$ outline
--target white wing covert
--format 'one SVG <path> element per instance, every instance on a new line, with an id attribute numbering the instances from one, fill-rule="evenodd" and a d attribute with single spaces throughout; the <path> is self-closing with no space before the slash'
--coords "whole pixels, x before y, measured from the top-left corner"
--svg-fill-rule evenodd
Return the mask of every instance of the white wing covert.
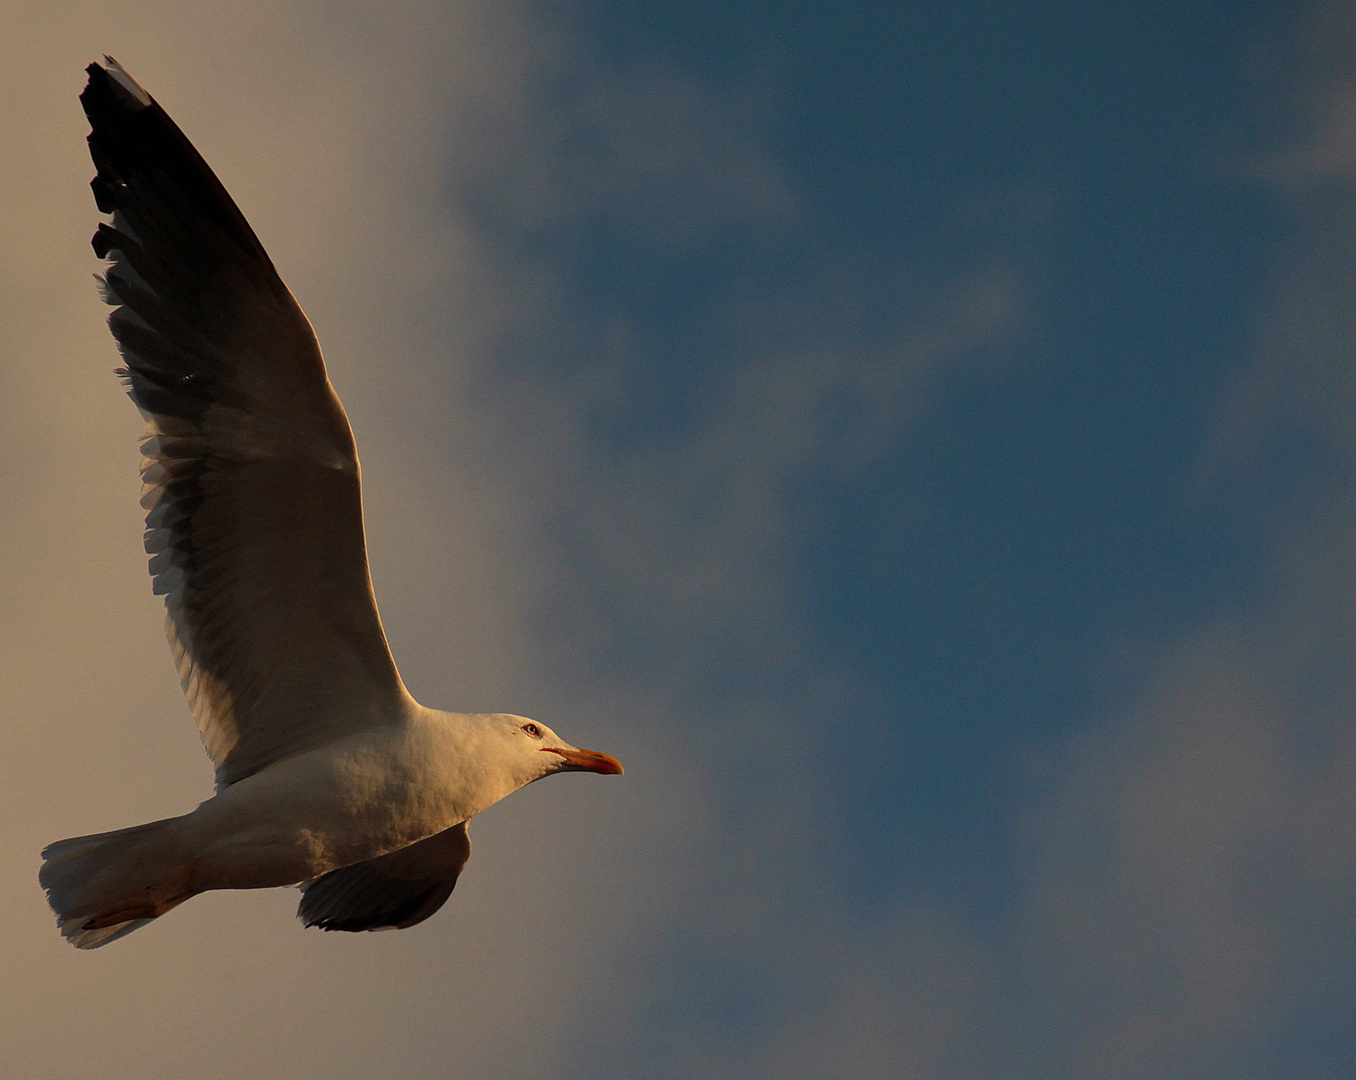
<path id="1" fill-rule="evenodd" d="M 144 90 L 108 58 L 106 68 L 92 64 L 81 101 L 92 126 L 89 143 L 98 174 L 91 184 L 100 210 L 114 216 L 94 234 L 95 254 L 112 260 L 102 284 L 105 301 L 117 307 L 108 321 L 127 365 L 120 372 L 150 427 L 142 444 L 146 541 L 155 591 L 165 596 L 168 633 L 185 692 L 223 788 L 272 762 L 394 719 L 408 700 L 381 627 L 370 583 L 362 523 L 359 468 L 351 429 L 328 379 L 313 331 L 239 209 L 187 138 Z"/>

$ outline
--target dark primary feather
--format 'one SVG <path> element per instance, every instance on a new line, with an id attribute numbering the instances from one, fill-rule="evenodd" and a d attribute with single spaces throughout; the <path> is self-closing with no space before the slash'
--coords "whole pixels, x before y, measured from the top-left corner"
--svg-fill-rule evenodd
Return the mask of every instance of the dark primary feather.
<path id="1" fill-rule="evenodd" d="M 99 209 L 114 216 L 94 234 L 95 253 L 112 260 L 104 286 L 105 300 L 118 306 L 108 321 L 125 360 L 124 379 L 150 426 L 143 444 L 143 505 L 147 511 L 146 545 L 156 592 L 166 597 L 169 633 L 184 688 L 223 787 L 277 760 L 392 718 L 405 695 L 381 629 L 371 589 L 362 528 L 358 462 L 346 415 L 331 388 L 312 329 L 234 201 L 174 122 L 109 60 L 109 69 L 93 64 L 81 100 L 92 127 L 88 142 L 98 173 L 91 186 Z"/>
<path id="2" fill-rule="evenodd" d="M 307 927 L 317 926 L 325 930 L 354 932 L 411 927 L 433 915 L 449 897 L 470 855 L 470 842 L 465 822 L 407 847 L 367 861 L 335 870 L 305 884 L 297 915 Z"/>

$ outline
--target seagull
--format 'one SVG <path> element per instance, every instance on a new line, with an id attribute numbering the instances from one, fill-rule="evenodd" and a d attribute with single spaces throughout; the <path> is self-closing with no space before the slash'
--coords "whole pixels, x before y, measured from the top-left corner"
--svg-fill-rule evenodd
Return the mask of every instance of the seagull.
<path id="1" fill-rule="evenodd" d="M 301 886 L 298 916 L 305 926 L 352 932 L 407 928 L 427 919 L 446 902 L 470 854 L 469 819 L 530 782 L 563 771 L 622 774 L 615 757 L 571 746 L 544 724 L 517 715 L 444 712 L 417 704 L 402 684 L 379 619 L 367 564 L 355 440 L 307 319 L 231 196 L 171 118 L 116 61 L 90 65 L 81 101 L 92 128 L 88 141 L 97 174 L 91 185 L 99 212 L 112 215 L 93 236 L 95 254 L 109 263 L 99 285 L 125 366 L 118 372 L 148 425 L 141 447 L 146 549 L 155 593 L 165 597 L 167 633 L 183 689 L 216 772 L 216 794 L 187 814 L 115 831 L 61 840 L 44 849 L 40 879 L 64 937 L 78 949 L 93 949 L 125 936 L 205 890 Z"/>

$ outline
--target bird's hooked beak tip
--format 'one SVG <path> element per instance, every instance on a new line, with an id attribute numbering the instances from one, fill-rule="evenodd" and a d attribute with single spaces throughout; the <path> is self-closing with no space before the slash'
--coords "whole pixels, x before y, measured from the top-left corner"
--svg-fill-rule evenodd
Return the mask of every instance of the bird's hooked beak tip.
<path id="1" fill-rule="evenodd" d="M 543 747 L 542 751 L 559 755 L 566 761 L 561 771 L 588 771 L 601 774 L 620 775 L 624 773 L 624 768 L 616 758 L 606 754 L 584 749 Z"/>

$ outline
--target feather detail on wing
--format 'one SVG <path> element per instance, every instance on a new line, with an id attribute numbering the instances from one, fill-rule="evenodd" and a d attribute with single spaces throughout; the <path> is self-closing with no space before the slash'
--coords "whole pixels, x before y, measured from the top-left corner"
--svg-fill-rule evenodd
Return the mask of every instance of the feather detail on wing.
<path id="1" fill-rule="evenodd" d="M 305 884 L 297 915 L 307 927 L 318 926 L 324 930 L 357 932 L 407 928 L 423 921 L 436 912 L 450 896 L 470 854 L 470 842 L 465 821 L 431 837 L 385 855 L 330 872 Z"/>
<path id="2" fill-rule="evenodd" d="M 358 461 L 347 418 L 331 386 L 311 327 L 238 208 L 202 158 L 161 107 L 111 60 L 91 67 L 81 100 L 93 128 L 88 141 L 98 174 L 91 184 L 100 210 L 113 215 L 94 235 L 95 254 L 112 261 L 100 289 L 115 309 L 108 321 L 127 365 L 120 373 L 149 426 L 142 444 L 146 541 L 155 592 L 165 596 L 168 632 L 181 679 L 222 788 L 275 761 L 398 717 L 407 699 L 386 643 L 371 590 L 363 535 Z"/>

